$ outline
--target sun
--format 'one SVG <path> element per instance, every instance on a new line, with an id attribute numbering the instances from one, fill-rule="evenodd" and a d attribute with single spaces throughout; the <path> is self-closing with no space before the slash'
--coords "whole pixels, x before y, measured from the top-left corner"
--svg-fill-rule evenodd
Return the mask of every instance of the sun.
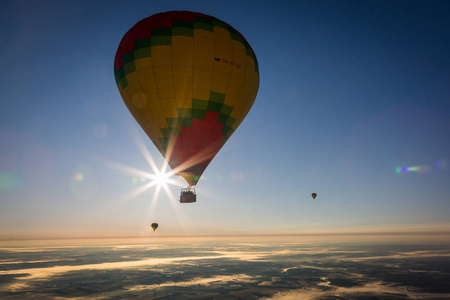
<path id="1" fill-rule="evenodd" d="M 150 169 L 144 170 L 140 170 L 120 163 L 107 160 L 102 158 L 111 168 L 120 170 L 128 175 L 132 175 L 132 183 L 136 187 L 121 197 L 120 202 L 122 203 L 131 201 L 153 187 L 154 189 L 153 195 L 149 199 L 149 205 L 146 219 L 153 217 L 155 214 L 157 203 L 160 199 L 168 200 L 173 208 L 178 220 L 182 223 L 183 216 L 179 205 L 177 205 L 177 200 L 171 189 L 172 186 L 185 187 L 185 183 L 181 181 L 181 177 L 177 177 L 173 170 L 170 170 L 168 163 L 165 160 L 159 168 L 142 138 L 139 134 L 135 127 L 129 127 L 130 133 L 138 149 L 146 160 Z M 165 193 L 165 196 L 161 197 L 160 198 L 161 192 Z"/>
<path id="2" fill-rule="evenodd" d="M 184 228 L 184 221 L 185 217 L 176 197 L 172 191 L 172 187 L 176 186 L 184 189 L 186 183 L 181 176 L 179 178 L 169 167 L 167 161 L 163 161 L 161 167 L 157 165 L 145 143 L 142 138 L 136 130 L 130 127 L 130 133 L 138 149 L 146 160 L 149 167 L 145 170 L 141 170 L 116 162 L 101 158 L 110 168 L 122 171 L 125 174 L 132 177 L 132 183 L 135 188 L 120 196 L 119 203 L 123 204 L 133 200 L 147 191 L 153 188 L 153 195 L 147 198 L 149 203 L 144 219 L 148 222 L 152 223 L 158 215 L 157 206 L 159 200 L 168 200 L 173 209 L 174 214 L 180 225 Z M 77 174 L 76 180 L 83 179 Z M 166 195 L 161 195 L 163 193 Z"/>
<path id="3" fill-rule="evenodd" d="M 159 172 L 155 172 L 157 173 L 153 176 L 155 176 L 153 179 L 153 180 L 158 187 L 163 187 L 164 189 L 167 185 L 169 181 L 170 173 Z"/>

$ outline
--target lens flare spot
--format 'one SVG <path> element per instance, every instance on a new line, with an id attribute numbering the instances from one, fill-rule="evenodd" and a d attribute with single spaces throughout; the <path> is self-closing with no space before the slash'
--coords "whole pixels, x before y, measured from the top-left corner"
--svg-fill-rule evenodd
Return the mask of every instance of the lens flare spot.
<path id="1" fill-rule="evenodd" d="M 417 172 L 421 171 L 422 167 L 421 169 L 421 166 L 414 166 L 410 167 L 404 168 L 401 170 L 403 171 Z"/>
<path id="2" fill-rule="evenodd" d="M 3 191 L 12 190 L 21 186 L 21 184 L 20 179 L 16 176 L 12 174 L 6 173 L 0 173 L 0 191 Z"/>
<path id="3" fill-rule="evenodd" d="M 76 173 L 75 176 L 75 181 L 81 182 L 84 179 L 83 174 L 79 173 Z"/>
<path id="4" fill-rule="evenodd" d="M 448 166 L 448 162 L 447 159 L 439 159 L 441 160 L 437 160 L 435 163 L 436 168 L 443 170 L 446 170 Z"/>
<path id="5" fill-rule="evenodd" d="M 238 170 L 234 170 L 236 171 L 232 171 L 230 175 L 232 181 L 237 182 L 242 181 L 244 177 L 244 175 Z"/>
<path id="6" fill-rule="evenodd" d="M 143 177 L 132 177 L 132 183 L 135 184 L 147 182 L 150 179 Z"/>
<path id="7" fill-rule="evenodd" d="M 433 171 L 433 169 L 446 170 L 448 166 L 448 162 L 446 158 L 442 158 L 435 161 L 434 164 L 424 164 L 415 166 L 407 167 L 396 167 L 395 171 L 397 172 L 395 173 L 406 172 L 414 172 L 427 173 Z"/>
<path id="8" fill-rule="evenodd" d="M 147 106 L 147 98 L 145 94 L 141 92 L 139 92 L 132 95 L 132 101 L 133 105 L 139 108 L 143 108 L 143 107 Z"/>

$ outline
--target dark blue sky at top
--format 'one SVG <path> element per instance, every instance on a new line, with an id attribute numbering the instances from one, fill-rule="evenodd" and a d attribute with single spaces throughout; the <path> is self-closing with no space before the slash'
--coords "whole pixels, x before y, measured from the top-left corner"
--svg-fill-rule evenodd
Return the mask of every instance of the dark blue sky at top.
<path id="1" fill-rule="evenodd" d="M 197 229 L 208 223 L 223 229 L 223 222 L 240 222 L 252 230 L 271 219 L 282 230 L 319 226 L 346 228 L 363 225 L 377 226 L 431 223 L 449 224 L 449 168 L 445 166 L 450 158 L 450 1 L 191 1 L 186 3 L 179 1 L 3 1 L 0 7 L 0 31 L 2 42 L 0 47 L 2 99 L 0 103 L 0 173 L 10 181 L 2 184 L 0 210 L 9 216 L 1 227 L 10 229 L 19 226 L 24 232 L 40 226 L 45 231 L 64 219 L 69 220 L 68 231 L 79 228 L 78 218 L 90 222 L 95 217 L 106 222 L 95 221 L 99 227 L 127 222 L 131 232 L 137 226 L 132 220 L 147 221 L 139 212 L 145 210 L 152 195 L 145 192 L 121 208 L 98 216 L 97 212 L 105 206 L 121 207 L 119 199 L 131 189 L 128 178 L 104 167 L 97 159 L 103 158 L 146 171 L 150 171 L 128 132 L 133 121 L 121 100 L 114 81 L 113 64 L 116 49 L 124 33 L 139 20 L 157 12 L 172 10 L 190 10 L 212 15 L 232 25 L 246 37 L 258 58 L 261 79 L 258 96 L 247 118 L 208 168 L 198 186 L 205 194 L 203 204 L 185 209 L 187 223 Z M 155 211 L 168 211 L 163 216 L 169 220 L 171 209 L 162 198 Z M 422 166 L 422 172 L 395 172 L 396 167 Z M 147 141 L 147 146 L 159 165 L 162 161 L 159 152 Z M 312 191 L 318 191 L 320 202 L 305 201 Z M 78 187 L 73 178 L 79 173 L 84 175 L 83 187 Z M 224 214 L 210 213 L 218 205 Z M 172 187 L 176 196 L 180 188 Z"/>

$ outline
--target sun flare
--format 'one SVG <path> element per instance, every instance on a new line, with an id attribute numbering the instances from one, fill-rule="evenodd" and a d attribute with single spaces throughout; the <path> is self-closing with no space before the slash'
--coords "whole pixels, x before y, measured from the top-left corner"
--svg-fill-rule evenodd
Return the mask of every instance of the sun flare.
<path id="1" fill-rule="evenodd" d="M 139 151 L 143 156 L 147 162 L 149 167 L 147 170 L 141 170 L 116 162 L 101 158 L 110 168 L 118 170 L 131 177 L 133 188 L 127 193 L 120 196 L 119 202 L 123 204 L 139 197 L 153 189 L 148 196 L 148 207 L 144 222 L 148 228 L 148 223 L 153 221 L 157 218 L 159 214 L 157 210 L 158 202 L 163 201 L 168 201 L 174 212 L 176 217 L 182 228 L 184 228 L 184 221 L 185 217 L 178 202 L 177 196 L 173 192 L 173 187 L 186 188 L 186 181 L 180 176 L 176 176 L 173 170 L 170 170 L 168 163 L 165 160 L 160 166 L 156 163 L 142 138 L 134 126 L 128 126 L 129 132 Z"/>
<path id="2" fill-rule="evenodd" d="M 169 183 L 169 179 L 170 175 L 169 173 L 157 172 L 155 175 L 154 179 L 153 179 L 155 183 L 158 187 L 165 187 Z"/>

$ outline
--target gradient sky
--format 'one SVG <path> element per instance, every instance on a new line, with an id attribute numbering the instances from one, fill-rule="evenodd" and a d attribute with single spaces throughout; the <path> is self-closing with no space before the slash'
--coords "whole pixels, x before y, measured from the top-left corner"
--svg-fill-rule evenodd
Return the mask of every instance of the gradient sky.
<path id="1" fill-rule="evenodd" d="M 450 231 L 450 2 L 446 1 L 71 1 L 6 1 L 0 3 L 1 63 L 0 144 L 0 239 L 56 237 L 144 236 L 323 233 L 340 231 L 365 232 L 401 231 Z M 123 166 L 149 173 L 153 172 L 143 154 L 142 143 L 160 168 L 163 158 L 134 120 L 122 101 L 114 80 L 113 67 L 114 56 L 122 36 L 138 21 L 153 14 L 170 10 L 189 10 L 212 15 L 230 24 L 246 37 L 258 58 L 261 80 L 258 96 L 249 115 L 211 163 L 197 186 L 197 203 L 183 205 L 177 202 L 180 186 L 169 185 L 169 194 L 154 187 L 144 190 L 149 183 L 136 173 L 127 172 Z M 155 234 L 148 227 L 154 221 L 160 226 Z M 319 194 L 315 201 L 310 197 L 312 191 Z"/>

